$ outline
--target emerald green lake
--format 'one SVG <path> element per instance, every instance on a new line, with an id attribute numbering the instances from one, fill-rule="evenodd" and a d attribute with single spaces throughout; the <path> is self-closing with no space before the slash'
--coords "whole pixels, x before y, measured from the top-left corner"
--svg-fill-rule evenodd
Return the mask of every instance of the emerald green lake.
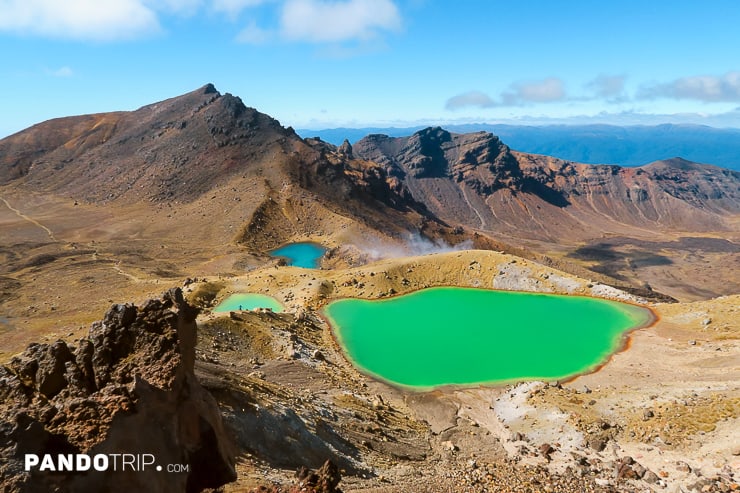
<path id="1" fill-rule="evenodd" d="M 315 243 L 307 242 L 302 242 L 298 243 L 292 243 L 269 252 L 272 257 L 281 257 L 286 259 L 288 265 L 306 268 L 318 268 L 320 259 L 326 251 L 326 248 Z"/>
<path id="2" fill-rule="evenodd" d="M 254 310 L 260 308 L 268 308 L 275 312 L 282 312 L 284 308 L 281 303 L 271 296 L 255 293 L 237 293 L 229 296 L 213 309 L 213 312 L 225 312 L 243 310 Z"/>
<path id="3" fill-rule="evenodd" d="M 360 369 L 380 379 L 400 386 L 426 389 L 447 385 L 467 385 L 541 379 L 560 379 L 596 369 L 621 347 L 626 331 L 649 324 L 653 314 L 645 308 L 597 298 L 448 287 L 427 289 L 385 300 L 344 299 L 328 303 L 324 311 L 346 356 Z"/>

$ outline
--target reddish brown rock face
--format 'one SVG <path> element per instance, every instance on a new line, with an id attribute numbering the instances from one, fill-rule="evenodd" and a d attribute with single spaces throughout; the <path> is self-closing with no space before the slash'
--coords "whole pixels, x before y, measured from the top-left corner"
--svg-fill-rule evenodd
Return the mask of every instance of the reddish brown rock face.
<path id="1" fill-rule="evenodd" d="M 440 128 L 427 128 L 407 137 L 368 136 L 352 146 L 354 156 L 373 161 L 383 168 L 386 174 L 398 180 L 397 187 L 409 189 L 411 198 L 423 204 L 442 221 L 461 223 L 481 230 L 547 240 L 579 241 L 596 235 L 601 231 L 621 231 L 634 233 L 646 227 L 661 231 L 697 231 L 728 230 L 727 216 L 740 212 L 739 173 L 729 170 L 673 158 L 634 169 L 608 165 L 585 165 L 548 157 L 512 151 L 491 133 L 452 134 Z"/>
<path id="2" fill-rule="evenodd" d="M 150 300 L 140 307 L 128 304 L 112 306 L 102 321 L 94 323 L 88 337 L 80 340 L 73 347 L 60 340 L 52 344 L 34 344 L 0 370 L 0 480 L 15 491 L 132 491 L 198 491 L 207 487 L 217 487 L 236 478 L 232 446 L 223 426 L 216 402 L 199 384 L 193 373 L 197 310 L 186 303 L 179 289 L 172 289 L 159 300 Z M 68 454 L 76 460 L 81 453 L 92 458 L 106 456 L 106 471 L 59 471 L 58 454 Z"/>

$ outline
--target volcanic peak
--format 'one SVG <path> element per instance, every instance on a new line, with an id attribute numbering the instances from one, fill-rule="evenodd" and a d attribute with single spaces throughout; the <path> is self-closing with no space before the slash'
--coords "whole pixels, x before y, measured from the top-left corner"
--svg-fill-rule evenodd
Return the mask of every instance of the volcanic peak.
<path id="1" fill-rule="evenodd" d="M 292 130 L 283 128 L 278 121 L 245 105 L 241 99 L 230 94 L 221 95 L 211 83 L 180 96 L 145 106 L 132 112 L 102 113 L 49 120 L 0 141 L 0 185 L 15 180 L 32 189 L 48 192 L 61 192 L 89 202 L 111 201 L 122 197 L 130 201 L 191 200 L 227 180 L 243 167 L 258 167 L 267 154 L 284 153 L 288 151 L 283 144 L 288 139 L 299 140 Z"/>

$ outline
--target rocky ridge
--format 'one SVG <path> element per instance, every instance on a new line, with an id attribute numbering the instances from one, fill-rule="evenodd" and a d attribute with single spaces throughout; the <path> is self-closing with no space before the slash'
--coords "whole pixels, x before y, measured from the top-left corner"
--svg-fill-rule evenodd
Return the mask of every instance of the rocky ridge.
<path id="1" fill-rule="evenodd" d="M 407 207 L 402 197 L 395 197 L 381 169 L 351 165 L 349 154 L 333 153 L 334 159 L 329 158 L 320 150 L 308 145 L 290 128 L 282 127 L 278 121 L 244 104 L 240 97 L 219 93 L 211 83 L 192 92 L 131 111 L 67 117 L 41 123 L 0 141 L 0 185 L 11 183 L 31 189 L 74 196 L 78 200 L 92 203 L 193 202 L 215 188 L 231 184 L 238 189 L 246 186 L 243 180 L 262 182 L 272 189 L 291 183 L 320 194 L 323 200 L 333 203 L 354 199 L 374 200 L 402 209 Z"/>
<path id="2" fill-rule="evenodd" d="M 409 189 L 413 198 L 426 205 L 438 218 L 491 232 L 524 234 L 536 238 L 573 239 L 599 230 L 641 228 L 651 225 L 663 229 L 681 228 L 688 231 L 725 230 L 731 226 L 722 219 L 740 212 L 740 173 L 710 165 L 701 165 L 676 158 L 636 168 L 605 165 L 585 165 L 548 157 L 512 151 L 495 136 L 486 132 L 456 135 L 436 126 L 421 130 L 408 137 L 368 136 L 355 143 L 352 148 L 355 156 L 375 162 Z"/>
<path id="3" fill-rule="evenodd" d="M 523 177 L 509 148 L 494 135 L 484 132 L 465 134 L 453 134 L 439 127 L 431 127 L 415 133 L 411 137 L 394 139 L 381 135 L 371 135 L 357 142 L 353 148 L 355 155 L 379 164 L 392 176 L 416 178 L 451 178 L 458 182 L 464 182 L 481 194 L 489 194 L 501 188 L 521 189 Z"/>
<path id="4" fill-rule="evenodd" d="M 453 134 L 439 127 L 423 129 L 406 138 L 371 135 L 355 143 L 337 147 L 315 139 L 303 139 L 271 117 L 245 105 L 239 97 L 219 93 L 211 83 L 189 93 L 132 111 L 79 116 L 46 121 L 0 141 L 0 183 L 60 194 L 95 203 L 112 201 L 164 203 L 195 200 L 217 187 L 247 188 L 240 180 L 264 182 L 267 197 L 289 184 L 311 192 L 338 212 L 367 216 L 361 209 L 391 209 L 416 212 L 422 217 L 470 227 L 484 232 L 510 234 L 546 240 L 577 240 L 590 238 L 601 232 L 638 232 L 648 228 L 689 231 L 725 231 L 731 228 L 727 217 L 740 213 L 740 173 L 714 166 L 702 165 L 675 158 L 636 168 L 602 165 L 585 165 L 539 155 L 514 152 L 492 133 Z"/>
<path id="5" fill-rule="evenodd" d="M 82 201 L 98 202 L 115 200 L 160 202 L 168 200 L 192 200 L 220 183 L 245 161 L 258 163 L 288 139 L 297 138 L 292 130 L 283 128 L 276 120 L 244 105 L 241 99 L 230 94 L 221 95 L 210 83 L 198 90 L 132 111 L 69 117 L 44 122 L 0 141 L 0 185 L 12 181 L 35 189 L 72 195 Z"/>

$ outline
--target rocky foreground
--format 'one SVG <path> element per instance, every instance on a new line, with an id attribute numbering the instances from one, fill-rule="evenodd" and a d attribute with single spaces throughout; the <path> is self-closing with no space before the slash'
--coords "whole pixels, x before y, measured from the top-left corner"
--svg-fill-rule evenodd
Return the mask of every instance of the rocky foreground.
<path id="1" fill-rule="evenodd" d="M 22 354 L 0 369 L 0 482 L 3 491 L 111 491 L 155 491 L 166 492 L 199 491 L 207 487 L 216 487 L 235 479 L 235 450 L 224 428 L 217 403 L 194 376 L 197 310 L 186 303 L 179 289 L 171 289 L 159 300 L 153 299 L 139 307 L 129 304 L 112 306 L 102 321 L 94 323 L 88 336 L 72 346 L 60 340 L 52 344 L 33 344 Z M 76 468 L 85 469 L 84 461 L 77 465 L 77 456 L 83 454 L 89 457 L 108 456 L 108 466 L 106 471 L 94 470 L 103 463 L 96 460 L 86 472 L 63 471 L 57 459 L 60 454 L 73 456 Z M 39 463 L 28 471 L 28 454 L 40 458 Z M 177 464 L 179 473 L 156 470 Z M 133 454 L 129 458 L 110 454 Z M 50 457 L 53 463 L 44 462 L 44 457 Z"/>
<path id="2" fill-rule="evenodd" d="M 33 345 L 0 369 L 0 483 L 5 491 L 198 491 L 215 488 L 228 492 L 270 493 L 397 492 L 615 492 L 654 491 L 721 492 L 737 490 L 738 462 L 733 442 L 740 404 L 737 388 L 727 377 L 735 344 L 736 297 L 686 308 L 656 305 L 662 321 L 633 335 L 633 348 L 617 355 L 603 370 L 567 383 L 528 382 L 496 388 L 443 389 L 426 393 L 403 392 L 361 375 L 344 359 L 317 309 L 328 296 L 344 296 L 344 291 L 401 292 L 418 287 L 417 282 L 437 282 L 431 272 L 443 267 L 460 274 L 461 280 L 439 271 L 439 282 L 492 285 L 512 277 L 546 292 L 563 284 L 577 292 L 599 287 L 533 263 L 513 262 L 507 255 L 469 251 L 370 264 L 342 273 L 269 266 L 238 279 L 187 283 L 187 301 L 180 289 L 169 290 L 162 297 L 139 304 L 113 305 L 74 346 L 62 341 Z M 157 461 L 116 471 L 56 472 L 42 461 L 26 471 L 27 455 L 90 455 L 149 454 Z M 290 306 L 288 313 L 257 312 L 208 313 L 208 307 L 242 283 L 251 283 L 251 290 L 268 291 Z M 700 372 L 675 372 L 682 360 L 692 368 L 704 361 Z M 178 465 L 179 471 L 156 471 L 156 465 Z"/>

